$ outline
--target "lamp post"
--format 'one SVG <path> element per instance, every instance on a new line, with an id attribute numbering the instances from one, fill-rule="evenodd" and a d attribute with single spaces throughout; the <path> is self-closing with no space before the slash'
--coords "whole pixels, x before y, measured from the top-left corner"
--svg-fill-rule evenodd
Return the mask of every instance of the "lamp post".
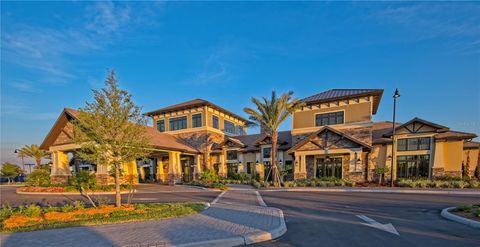
<path id="1" fill-rule="evenodd" d="M 21 157 L 22 162 L 22 166 L 23 170 L 25 170 L 24 157 L 25 157 L 24 153 L 22 153 L 20 149 L 15 149 L 14 152 L 16 154 L 20 157 Z"/>
<path id="2" fill-rule="evenodd" d="M 393 96 L 394 100 L 393 112 L 393 116 L 392 131 L 393 129 L 392 138 L 392 150 L 391 169 L 391 187 L 394 187 L 394 170 L 395 152 L 395 130 L 396 110 L 396 101 L 400 96 L 400 94 L 398 88 L 396 88 L 396 89 Z"/>

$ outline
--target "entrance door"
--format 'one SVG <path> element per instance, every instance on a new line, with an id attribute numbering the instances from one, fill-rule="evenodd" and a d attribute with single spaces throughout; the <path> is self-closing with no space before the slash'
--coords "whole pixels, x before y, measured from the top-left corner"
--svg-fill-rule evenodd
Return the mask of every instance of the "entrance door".
<path id="1" fill-rule="evenodd" d="M 323 158 L 316 158 L 317 172 L 315 176 L 319 178 L 324 177 L 335 177 L 341 179 L 342 177 L 342 158 L 340 157 L 326 158 L 321 157 Z"/>
<path id="2" fill-rule="evenodd" d="M 182 166 L 183 178 L 183 182 L 186 183 L 193 181 L 193 168 L 194 170 L 193 163 L 190 159 L 186 159 L 181 161 Z"/>
<path id="3" fill-rule="evenodd" d="M 269 161 L 265 161 L 264 164 L 264 171 L 265 181 L 271 181 L 273 180 L 272 171 L 272 166 L 270 162 Z"/>
<path id="4" fill-rule="evenodd" d="M 236 176 L 234 175 L 238 173 L 238 164 L 236 163 L 227 163 L 227 177 L 232 178 L 230 177 Z"/>

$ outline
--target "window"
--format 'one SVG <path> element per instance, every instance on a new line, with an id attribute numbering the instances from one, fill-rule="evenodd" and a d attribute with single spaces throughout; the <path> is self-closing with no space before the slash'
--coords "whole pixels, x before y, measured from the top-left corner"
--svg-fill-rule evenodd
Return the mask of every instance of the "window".
<path id="1" fill-rule="evenodd" d="M 227 160 L 237 160 L 237 151 L 235 150 L 230 150 L 232 151 L 227 151 Z"/>
<path id="2" fill-rule="evenodd" d="M 408 155 L 403 156 L 397 156 L 397 178 L 409 178 L 416 177 L 414 178 L 423 177 L 428 177 L 429 171 L 429 167 L 430 159 L 429 155 Z"/>
<path id="3" fill-rule="evenodd" d="M 213 128 L 219 129 L 219 119 L 218 117 L 213 115 L 212 118 L 212 124 Z"/>
<path id="4" fill-rule="evenodd" d="M 227 133 L 231 134 L 235 134 L 235 125 L 233 123 L 226 120 L 224 120 L 224 131 Z"/>
<path id="5" fill-rule="evenodd" d="M 409 138 L 399 139 L 397 142 L 397 151 L 406 151 L 425 150 L 429 150 L 430 148 L 430 138 L 428 137 L 424 137 L 422 138 Z"/>
<path id="6" fill-rule="evenodd" d="M 203 126 L 202 125 L 202 114 L 200 113 L 198 114 L 192 115 L 192 128 L 199 127 Z"/>
<path id="7" fill-rule="evenodd" d="M 253 174 L 254 168 L 254 163 L 252 162 L 247 162 L 247 174 Z"/>
<path id="8" fill-rule="evenodd" d="M 322 126 L 339 124 L 343 124 L 344 122 L 344 112 L 342 111 L 338 111 L 340 112 L 334 112 L 321 114 L 317 114 L 316 117 L 315 122 L 316 120 L 316 126 Z"/>
<path id="9" fill-rule="evenodd" d="M 169 127 L 170 131 L 178 130 L 182 129 L 186 129 L 187 127 L 187 117 L 185 116 L 182 117 L 172 118 L 169 119 Z"/>
<path id="10" fill-rule="evenodd" d="M 159 120 L 156 122 L 157 130 L 161 132 L 165 132 L 165 121 L 163 120 Z"/>
<path id="11" fill-rule="evenodd" d="M 238 126 L 238 135 L 245 135 L 245 132 L 243 126 Z"/>
<path id="12" fill-rule="evenodd" d="M 326 177 L 335 177 L 341 179 L 342 177 L 342 158 L 336 157 L 337 158 L 332 158 L 326 157 L 328 158 L 316 158 L 316 162 L 317 170 L 316 176 L 319 178 Z"/>
<path id="13" fill-rule="evenodd" d="M 263 158 L 265 159 L 269 159 L 271 155 L 270 156 L 271 150 L 271 148 L 269 147 L 267 148 L 263 148 Z"/>

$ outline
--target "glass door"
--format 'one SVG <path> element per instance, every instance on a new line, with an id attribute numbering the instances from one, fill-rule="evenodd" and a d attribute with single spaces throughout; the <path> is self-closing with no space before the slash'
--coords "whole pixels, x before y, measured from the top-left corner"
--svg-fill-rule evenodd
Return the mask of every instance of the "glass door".
<path id="1" fill-rule="evenodd" d="M 342 158 L 340 157 L 336 157 L 330 158 L 318 157 L 320 158 L 316 158 L 315 163 L 316 161 L 317 170 L 316 177 L 320 178 L 323 177 L 335 177 L 341 179 L 342 177 Z"/>

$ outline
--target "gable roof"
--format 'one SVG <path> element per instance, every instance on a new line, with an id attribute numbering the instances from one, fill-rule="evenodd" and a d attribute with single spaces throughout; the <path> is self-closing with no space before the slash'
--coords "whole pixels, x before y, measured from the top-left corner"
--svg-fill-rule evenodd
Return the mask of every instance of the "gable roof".
<path id="1" fill-rule="evenodd" d="M 152 111 L 145 113 L 144 114 L 144 115 L 151 116 L 156 115 L 163 114 L 176 111 L 188 109 L 196 107 L 208 106 L 216 109 L 226 114 L 234 117 L 241 120 L 242 121 L 249 125 L 253 123 L 250 121 L 240 116 L 206 100 L 200 99 L 197 99 L 199 98 L 187 101 L 177 104 L 169 106 Z"/>
<path id="2" fill-rule="evenodd" d="M 198 153 L 199 151 L 183 143 L 177 138 L 173 136 L 166 133 L 162 133 L 152 127 L 142 125 L 145 129 L 145 134 L 149 142 L 149 145 L 155 148 L 170 150 L 189 152 L 194 153 Z M 65 108 L 62 112 L 40 146 L 41 149 L 47 150 L 54 142 L 58 135 L 66 124 L 77 117 L 80 111 L 69 108 Z"/>
<path id="3" fill-rule="evenodd" d="M 479 149 L 480 147 L 480 142 L 471 141 L 468 141 L 464 142 L 463 148 L 466 149 Z"/>
<path id="4" fill-rule="evenodd" d="M 380 103 L 381 98 L 383 94 L 384 89 L 333 89 L 325 91 L 299 100 L 303 102 L 308 105 L 329 102 L 333 101 L 338 100 L 353 98 L 365 96 L 373 96 L 373 114 L 376 114 Z"/>
<path id="5" fill-rule="evenodd" d="M 435 129 L 435 132 L 440 133 L 449 131 L 449 128 L 445 126 L 434 123 L 417 117 L 416 117 L 411 120 L 405 123 L 400 125 L 395 128 L 396 131 L 401 129 L 404 128 L 405 128 L 410 131 L 407 127 L 408 126 L 411 124 L 417 123 L 417 122 L 421 124 L 417 129 L 418 130 L 425 125 L 428 126 L 429 126 Z M 383 136 L 385 137 L 389 137 L 393 135 L 393 131 L 391 129 L 390 131 L 384 134 Z M 413 131 L 415 130 L 410 130 Z"/>
<path id="6" fill-rule="evenodd" d="M 296 150 L 304 145 L 310 141 L 321 133 L 325 131 L 330 131 L 339 135 L 345 138 L 366 148 L 370 149 L 373 147 L 372 146 L 364 142 L 359 140 L 356 138 L 342 132 L 341 131 L 328 126 L 325 126 L 313 133 L 303 140 L 295 144 L 292 148 L 287 151 L 288 153 L 292 153 Z"/>
<path id="7" fill-rule="evenodd" d="M 228 140 L 235 141 L 240 144 L 242 144 L 240 151 L 245 152 L 253 152 L 260 151 L 260 146 L 257 141 L 259 140 L 263 140 L 266 135 L 264 134 L 252 134 L 248 135 L 238 136 L 232 137 L 228 137 Z M 290 147 L 291 149 L 292 141 L 291 131 L 279 131 L 278 134 L 278 147 L 277 145 L 278 150 L 288 150 Z M 212 146 L 212 150 L 218 150 L 222 148 L 222 146 L 227 140 L 223 142 L 216 144 Z"/>

